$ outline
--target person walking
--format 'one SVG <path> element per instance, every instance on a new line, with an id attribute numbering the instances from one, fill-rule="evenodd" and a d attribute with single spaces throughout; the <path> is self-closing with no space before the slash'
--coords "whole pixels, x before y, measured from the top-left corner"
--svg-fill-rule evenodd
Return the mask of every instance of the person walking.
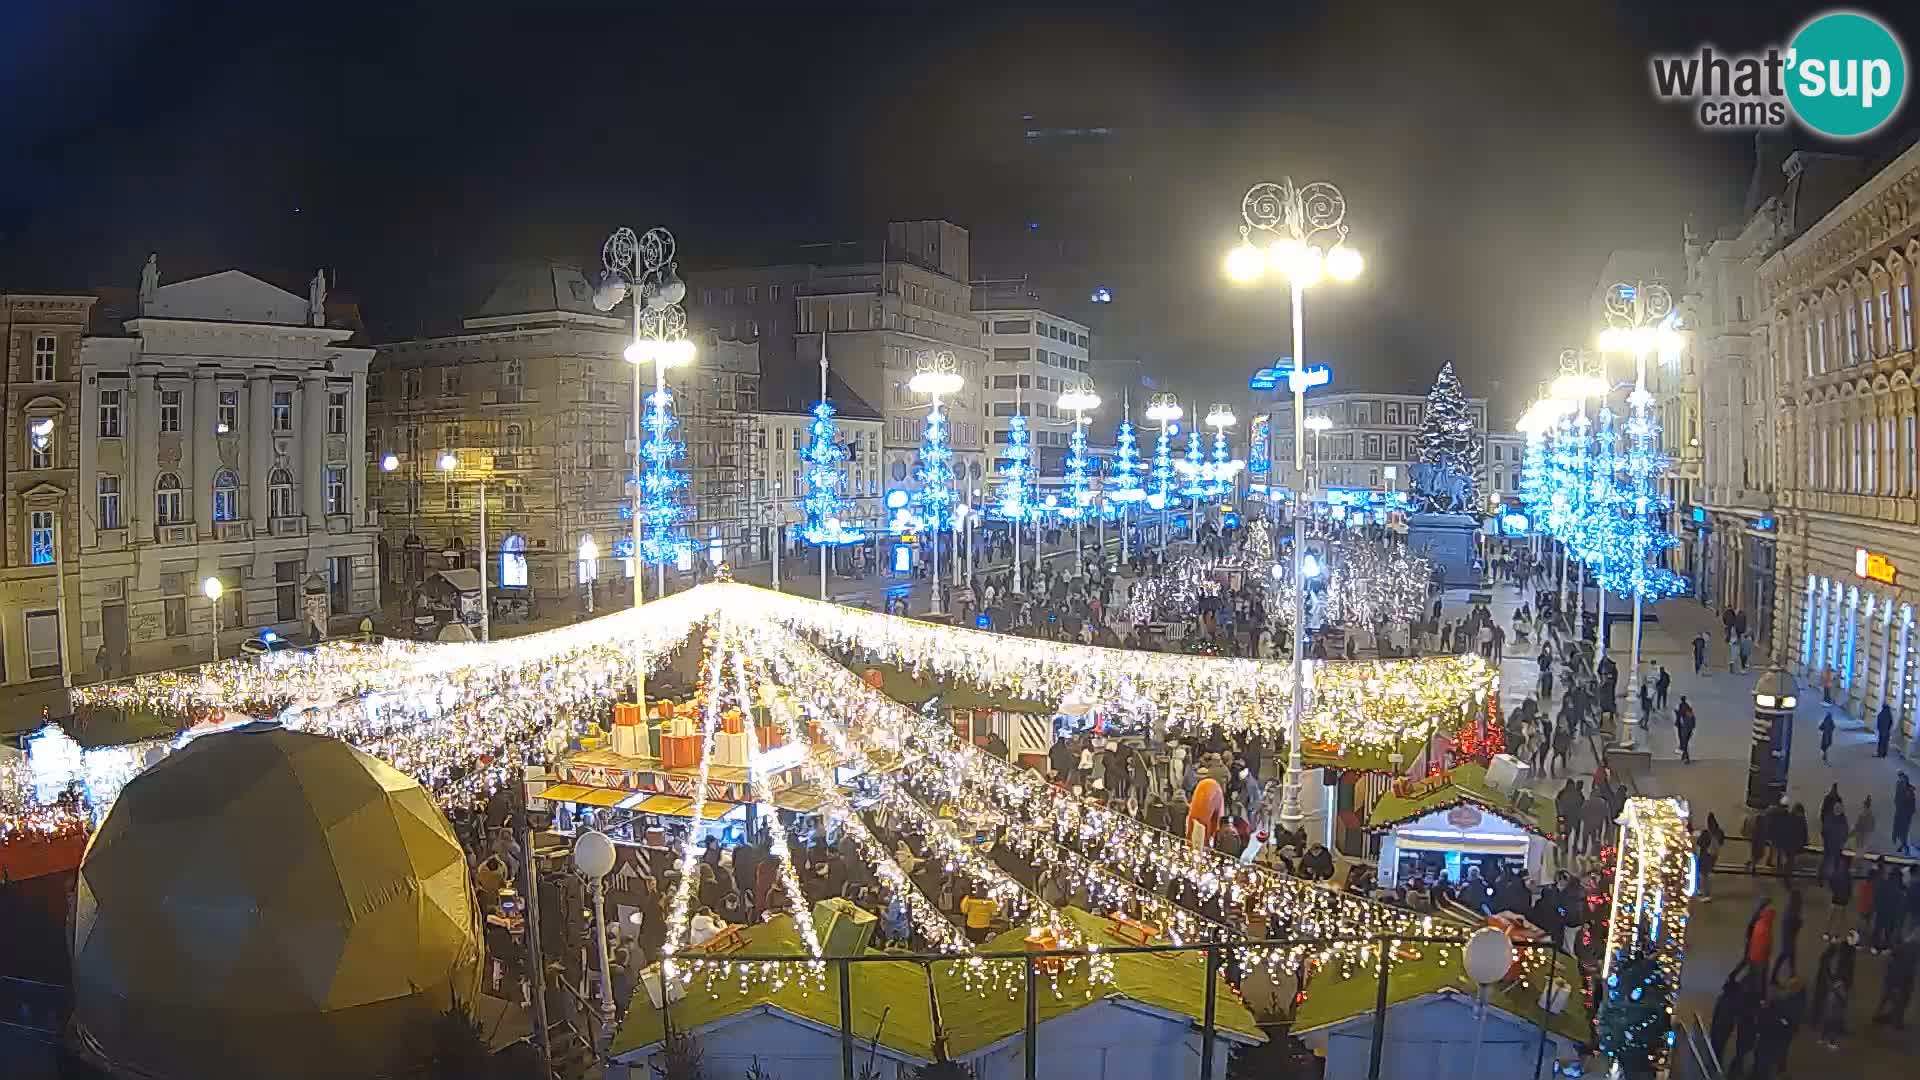
<path id="1" fill-rule="evenodd" d="M 1675 712 L 1675 727 L 1682 764 L 1691 764 L 1690 751 L 1690 742 L 1696 728 L 1697 720 L 1693 709 L 1683 694 Z"/>
<path id="2" fill-rule="evenodd" d="M 1884 972 L 1881 997 L 1876 1007 L 1871 1021 L 1875 1026 L 1890 1025 L 1896 1030 L 1904 1030 L 1904 1016 L 1912 995 L 1916 979 L 1916 972 L 1920 970 L 1920 945 L 1910 933 L 1894 945 Z"/>
<path id="3" fill-rule="evenodd" d="M 1883 702 L 1876 715 L 1876 730 L 1877 738 L 1875 756 L 1879 758 L 1887 758 L 1894 721 L 1893 713 L 1889 705 Z"/>
<path id="4" fill-rule="evenodd" d="M 1695 839 L 1697 876 L 1696 898 L 1703 902 L 1712 902 L 1712 876 L 1720 851 L 1724 848 L 1726 837 L 1715 816 L 1710 812 L 1705 826 L 1697 835 Z"/>
<path id="5" fill-rule="evenodd" d="M 1769 984 L 1780 984 L 1783 970 L 1789 977 L 1798 976 L 1797 957 L 1799 935 L 1804 925 L 1804 902 L 1802 892 L 1796 888 L 1790 888 L 1785 912 L 1778 923 L 1776 932 L 1777 954 L 1767 978 Z"/>
<path id="6" fill-rule="evenodd" d="M 1833 743 L 1836 726 L 1833 718 L 1831 705 L 1824 709 L 1823 717 L 1819 725 L 1820 739 L 1819 746 L 1823 764 L 1830 765 L 1829 752 Z"/>
<path id="7" fill-rule="evenodd" d="M 1864 797 L 1860 808 L 1853 820 L 1853 825 L 1849 832 L 1849 847 L 1863 854 L 1867 851 L 1869 843 L 1877 824 L 1875 814 L 1872 807 L 1871 795 Z"/>
<path id="8" fill-rule="evenodd" d="M 1807 1012 L 1807 995 L 1804 981 L 1796 977 L 1790 981 L 1784 993 L 1764 1003 L 1761 1009 L 1753 1070 L 1746 1080 L 1772 1080 L 1775 1070 L 1783 1068 L 1789 1056 L 1791 1045 Z"/>
<path id="9" fill-rule="evenodd" d="M 1670 675 L 1663 663 L 1658 666 L 1658 674 L 1654 681 L 1657 707 L 1662 710 L 1667 709 L 1672 681 Z"/>
<path id="10" fill-rule="evenodd" d="M 1781 819 L 1775 839 L 1780 855 L 1779 870 L 1782 881 L 1790 881 L 1795 870 L 1797 858 L 1808 847 L 1809 831 L 1804 805 L 1796 802 L 1787 814 Z"/>
<path id="11" fill-rule="evenodd" d="M 1611 802 L 1604 790 L 1597 788 L 1590 792 L 1582 808 L 1582 854 L 1596 854 L 1604 844 L 1604 838 L 1611 819 Z"/>
<path id="12" fill-rule="evenodd" d="M 1706 675 L 1705 669 L 1708 643 L 1705 633 L 1695 634 L 1692 642 L 1692 646 L 1695 674 L 1702 677 Z"/>
<path id="13" fill-rule="evenodd" d="M 1906 774 L 1903 770 L 1897 777 L 1893 800 L 1892 843 L 1897 853 L 1904 856 L 1910 853 L 1909 833 L 1914 815 L 1916 800 L 1914 788 Z"/>

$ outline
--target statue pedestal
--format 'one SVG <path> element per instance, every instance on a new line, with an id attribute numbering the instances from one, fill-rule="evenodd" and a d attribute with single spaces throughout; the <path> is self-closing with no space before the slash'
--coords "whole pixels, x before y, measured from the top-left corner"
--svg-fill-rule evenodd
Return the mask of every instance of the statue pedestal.
<path id="1" fill-rule="evenodd" d="M 1475 553 L 1475 535 L 1480 528 L 1475 515 L 1460 513 L 1419 513 L 1408 516 L 1408 551 L 1423 557 L 1440 570 L 1446 588 L 1480 584 L 1480 576 L 1473 568 Z"/>

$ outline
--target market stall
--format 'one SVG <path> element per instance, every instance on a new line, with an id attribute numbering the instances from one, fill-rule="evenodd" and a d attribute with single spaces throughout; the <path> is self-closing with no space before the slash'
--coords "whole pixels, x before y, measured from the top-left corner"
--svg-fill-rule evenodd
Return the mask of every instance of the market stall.
<path id="1" fill-rule="evenodd" d="M 1399 779 L 1377 800 L 1368 816 L 1369 831 L 1383 835 L 1379 865 L 1380 884 L 1390 887 L 1416 870 L 1429 880 L 1444 872 L 1450 882 L 1461 882 L 1470 867 L 1477 866 L 1489 881 L 1495 869 L 1514 868 L 1535 879 L 1554 837 L 1553 805 L 1524 789 L 1509 791 L 1488 782 L 1486 768 L 1476 762 L 1467 762 L 1416 780 Z"/>

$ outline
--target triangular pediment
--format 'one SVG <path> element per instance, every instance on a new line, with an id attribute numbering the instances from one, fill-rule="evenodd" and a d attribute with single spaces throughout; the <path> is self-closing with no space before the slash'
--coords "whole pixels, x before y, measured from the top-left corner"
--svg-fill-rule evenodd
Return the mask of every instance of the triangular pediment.
<path id="1" fill-rule="evenodd" d="M 18 497 L 22 502 L 30 502 L 62 499 L 68 494 L 67 490 L 49 482 L 41 482 L 20 493 Z"/>
<path id="2" fill-rule="evenodd" d="M 205 320 L 286 325 L 309 325 L 309 300 L 239 270 L 229 270 L 160 286 L 141 313 L 143 317 Z"/>

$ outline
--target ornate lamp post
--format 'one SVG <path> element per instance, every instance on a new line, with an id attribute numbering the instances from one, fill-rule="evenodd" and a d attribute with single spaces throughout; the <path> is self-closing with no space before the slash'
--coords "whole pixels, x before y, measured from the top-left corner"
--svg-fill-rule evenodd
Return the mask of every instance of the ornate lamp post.
<path id="1" fill-rule="evenodd" d="M 930 610 L 934 615 L 943 613 L 940 581 L 939 536 L 955 499 L 952 483 L 951 450 L 948 443 L 940 399 L 961 390 L 963 383 L 952 351 L 922 351 L 915 356 L 915 372 L 908 384 L 910 392 L 928 394 L 931 402 L 921 449 L 922 486 L 918 497 L 927 516 L 925 527 L 932 539 L 932 592 Z"/>
<path id="2" fill-rule="evenodd" d="M 670 532 L 678 511 L 670 504 L 674 491 L 685 482 L 685 476 L 671 467 L 677 445 L 669 436 L 672 420 L 663 374 L 667 368 L 693 363 L 696 347 L 685 336 L 685 285 L 676 272 L 676 242 L 668 230 L 656 226 L 640 236 L 624 226 L 614 231 L 603 244 L 603 273 L 591 301 L 597 310 L 609 311 L 632 295 L 633 339 L 622 354 L 634 367 L 631 535 L 634 609 L 644 604 L 642 564 L 649 545 L 644 530 L 649 513 L 656 519 L 657 592 L 663 596 L 665 565 L 675 557 Z M 642 414 L 642 368 L 649 360 L 654 364 L 655 386 L 653 397 L 657 430 L 648 438 Z M 633 662 L 636 703 L 645 709 L 644 662 L 636 619 Z M 643 455 L 653 455 L 653 469 L 643 471 Z M 642 497 L 650 491 L 655 495 L 653 507 Z"/>
<path id="3" fill-rule="evenodd" d="M 1345 197 L 1330 183 L 1316 182 L 1297 187 L 1289 177 L 1280 182 L 1255 184 L 1243 195 L 1241 242 L 1226 258 L 1226 271 L 1234 281 L 1251 284 L 1270 272 L 1285 276 L 1290 287 L 1293 366 L 1287 375 L 1293 395 L 1295 474 L 1304 477 L 1305 395 L 1311 385 L 1325 382 L 1325 369 L 1308 368 L 1303 325 L 1304 291 L 1325 277 L 1348 282 L 1363 272 L 1362 256 L 1344 243 L 1347 234 Z M 1301 755 L 1301 729 L 1305 692 L 1303 610 L 1304 497 L 1296 491 L 1292 547 L 1294 559 L 1292 697 L 1288 766 L 1280 815 L 1282 825 L 1297 829 L 1305 817 L 1300 798 L 1304 771 Z M 1256 232 L 1265 246 L 1255 246 Z M 1331 818 L 1326 831 L 1331 841 Z"/>
<path id="4" fill-rule="evenodd" d="M 1086 450 L 1087 413 L 1099 407 L 1101 401 L 1090 380 L 1083 380 L 1080 384 L 1062 394 L 1057 405 L 1074 413 L 1074 427 L 1070 437 L 1070 449 L 1067 461 L 1067 477 L 1069 488 L 1068 506 L 1062 512 L 1074 522 L 1075 572 L 1080 571 L 1082 556 L 1082 522 L 1092 502 L 1091 494 L 1087 490 L 1087 473 L 1090 463 Z"/>
<path id="5" fill-rule="evenodd" d="M 1145 415 L 1147 419 L 1158 424 L 1158 436 L 1152 469 L 1155 488 L 1147 497 L 1149 509 L 1160 510 L 1162 516 L 1159 549 L 1164 556 L 1168 534 L 1171 530 L 1170 509 L 1174 496 L 1170 485 L 1175 470 L 1171 459 L 1172 439 L 1177 432 L 1177 421 L 1185 414 L 1178 401 L 1171 393 L 1158 393 L 1151 398 Z"/>
<path id="6" fill-rule="evenodd" d="M 1631 667 L 1626 700 L 1636 701 L 1642 676 L 1639 664 L 1644 600 L 1650 595 L 1655 599 L 1675 593 L 1680 579 L 1664 567 L 1649 565 L 1649 556 L 1656 556 L 1673 541 L 1670 534 L 1654 525 L 1661 501 L 1652 488 L 1653 478 L 1665 472 L 1666 460 L 1653 441 L 1658 428 L 1648 408 L 1653 398 L 1647 387 L 1647 358 L 1656 352 L 1669 357 L 1683 345 L 1671 292 L 1660 284 L 1616 283 L 1608 291 L 1605 303 L 1610 327 L 1600 335 L 1602 350 L 1631 352 L 1635 359 L 1635 386 L 1629 397 L 1628 446 L 1624 467 L 1631 482 L 1626 530 L 1629 561 L 1624 582 L 1633 598 Z"/>

